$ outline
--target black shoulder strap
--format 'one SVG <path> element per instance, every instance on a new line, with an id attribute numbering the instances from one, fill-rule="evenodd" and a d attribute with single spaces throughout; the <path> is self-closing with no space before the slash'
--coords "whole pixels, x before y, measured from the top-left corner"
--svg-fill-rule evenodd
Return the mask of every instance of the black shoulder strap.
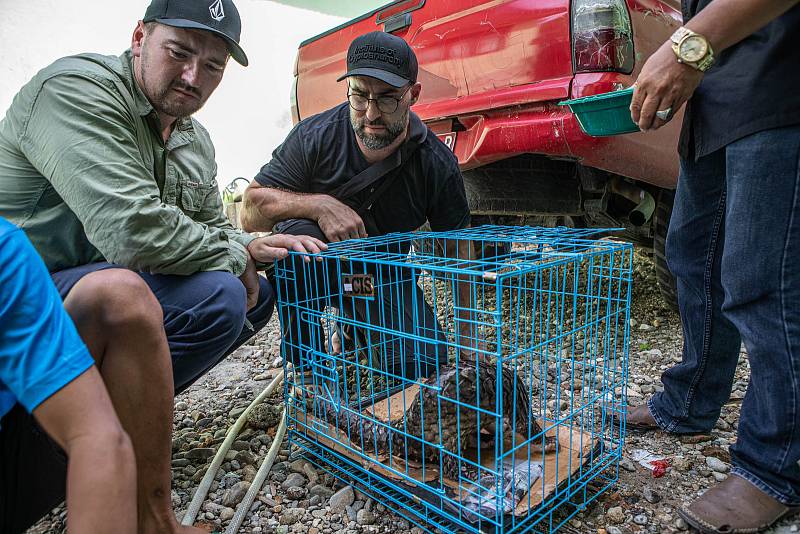
<path id="1" fill-rule="evenodd" d="M 408 139 L 394 152 L 386 158 L 371 165 L 330 193 L 335 198 L 343 202 L 351 198 L 372 185 L 388 174 L 402 166 L 425 140 L 427 136 L 427 128 L 415 114 L 410 113 L 410 134 Z M 394 180 L 386 180 L 370 197 L 369 202 L 364 202 L 362 206 L 369 205 L 379 196 L 376 192 L 382 193 L 386 188 L 387 184 Z"/>
<path id="2" fill-rule="evenodd" d="M 370 210 L 373 204 L 401 174 L 400 169 L 400 164 L 396 168 L 389 172 L 389 175 L 382 181 L 378 187 L 374 188 L 368 197 L 358 206 L 354 210 L 358 213 L 363 216 L 365 210 Z M 418 145 L 414 145 L 408 153 L 409 156 Z M 407 157 L 401 156 L 402 161 L 407 161 Z M 397 151 L 399 154 L 400 150 Z"/>
<path id="3" fill-rule="evenodd" d="M 371 165 L 330 193 L 330 195 L 343 202 L 351 198 L 367 188 L 401 165 L 401 150 L 398 149 L 386 158 Z"/>

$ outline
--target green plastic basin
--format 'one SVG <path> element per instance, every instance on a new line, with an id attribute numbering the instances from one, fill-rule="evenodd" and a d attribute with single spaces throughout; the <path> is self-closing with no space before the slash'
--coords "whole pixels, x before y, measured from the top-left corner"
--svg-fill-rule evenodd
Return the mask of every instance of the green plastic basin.
<path id="1" fill-rule="evenodd" d="M 597 137 L 623 134 L 640 131 L 637 124 L 632 121 L 629 109 L 634 88 L 630 87 L 622 90 L 563 101 L 558 105 L 567 105 L 575 115 L 581 128 L 586 134 Z"/>

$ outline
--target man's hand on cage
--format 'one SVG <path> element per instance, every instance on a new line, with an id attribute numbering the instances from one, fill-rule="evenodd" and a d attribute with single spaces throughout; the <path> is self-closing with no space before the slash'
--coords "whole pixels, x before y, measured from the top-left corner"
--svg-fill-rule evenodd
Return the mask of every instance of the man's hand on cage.
<path id="1" fill-rule="evenodd" d="M 327 245 L 318 239 L 310 236 L 300 235 L 300 236 L 281 234 L 274 234 L 269 236 L 258 238 L 248 244 L 247 249 L 253 259 L 258 262 L 263 263 L 267 263 L 286 258 L 290 250 L 302 253 L 316 254 L 327 249 Z M 305 262 L 310 262 L 310 257 L 305 257 Z"/>
<path id="2" fill-rule="evenodd" d="M 330 242 L 334 242 L 367 237 L 367 234 L 363 220 L 356 212 L 346 205 L 330 196 L 324 195 L 320 195 L 320 200 L 318 210 L 317 222 L 320 228 Z"/>

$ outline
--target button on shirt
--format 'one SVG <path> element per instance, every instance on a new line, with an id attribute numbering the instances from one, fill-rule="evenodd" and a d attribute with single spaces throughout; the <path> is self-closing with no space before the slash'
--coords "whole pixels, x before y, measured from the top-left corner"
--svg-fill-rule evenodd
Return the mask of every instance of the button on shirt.
<path id="1" fill-rule="evenodd" d="M 162 139 L 156 113 L 132 76 L 132 58 L 130 50 L 119 57 L 85 54 L 60 59 L 40 72 L 18 92 L 0 125 L 0 215 L 24 229 L 51 272 L 103 260 L 136 270 L 155 273 L 186 275 L 201 271 L 227 271 L 240 276 L 248 258 L 245 246 L 254 238 L 233 228 L 224 215 L 216 178 L 214 147 L 206 130 L 193 118 L 179 119 L 165 144 Z"/>
<path id="2" fill-rule="evenodd" d="M 679 147 L 680 154 L 686 158 L 700 158 L 748 135 L 764 130 L 800 124 L 800 47 L 797 42 L 800 35 L 800 3 L 740 42 L 716 55 L 716 63 L 709 69 L 689 102 L 685 116 Z M 710 4 L 712 0 L 683 0 L 683 15 L 685 23 Z"/>

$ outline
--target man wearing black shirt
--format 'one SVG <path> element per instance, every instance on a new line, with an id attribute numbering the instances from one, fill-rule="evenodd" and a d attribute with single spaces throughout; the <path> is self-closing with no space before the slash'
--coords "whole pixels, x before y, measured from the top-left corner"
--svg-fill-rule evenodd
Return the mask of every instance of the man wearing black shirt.
<path id="1" fill-rule="evenodd" d="M 741 408 L 737 442 L 731 447 L 732 475 L 679 511 L 686 522 L 703 532 L 757 532 L 800 509 L 800 283 L 800 90 L 800 7 L 797 0 L 683 0 L 684 25 L 641 69 L 631 107 L 632 117 L 643 131 L 663 126 L 688 99 L 680 145 L 681 171 L 667 243 L 668 262 L 678 282 L 678 298 L 685 338 L 682 362 L 663 373 L 664 391 L 628 413 L 628 426 L 641 430 L 661 429 L 675 433 L 710 433 L 729 397 L 742 341 L 746 347 L 751 370 L 750 384 Z"/>
<path id="2" fill-rule="evenodd" d="M 413 51 L 403 39 L 383 32 L 373 32 L 353 40 L 348 51 L 346 80 L 348 85 L 347 102 L 300 122 L 276 150 L 245 193 L 242 225 L 249 231 L 269 231 L 274 227 L 282 233 L 311 235 L 330 242 L 415 230 L 427 221 L 434 231 L 460 229 L 469 226 L 469 212 L 462 178 L 455 156 L 409 109 L 419 98 L 421 86 L 417 81 L 417 61 Z M 402 285 L 401 305 L 382 302 L 383 310 L 366 304 L 361 310 L 359 321 L 382 319 L 384 326 L 433 339 L 431 343 L 416 343 L 422 362 L 414 361 L 415 347 L 389 347 L 392 371 L 405 377 L 429 374 L 445 357 L 442 332 L 415 282 L 407 279 Z M 300 339 L 307 347 L 313 334 L 298 326 L 297 316 L 290 310 L 287 317 L 281 317 L 284 345 L 295 364 L 300 357 L 294 349 Z M 297 277 L 291 290 L 299 301 L 309 282 Z M 447 256 L 469 257 L 469 250 L 456 250 L 448 243 Z M 310 284 L 328 283 L 330 287 L 338 287 L 338 281 L 319 278 Z M 382 167 L 385 172 L 373 174 L 374 180 L 364 179 L 365 174 Z M 301 278 L 303 269 L 298 268 L 295 274 Z M 409 250 L 392 250 L 403 255 Z"/>

